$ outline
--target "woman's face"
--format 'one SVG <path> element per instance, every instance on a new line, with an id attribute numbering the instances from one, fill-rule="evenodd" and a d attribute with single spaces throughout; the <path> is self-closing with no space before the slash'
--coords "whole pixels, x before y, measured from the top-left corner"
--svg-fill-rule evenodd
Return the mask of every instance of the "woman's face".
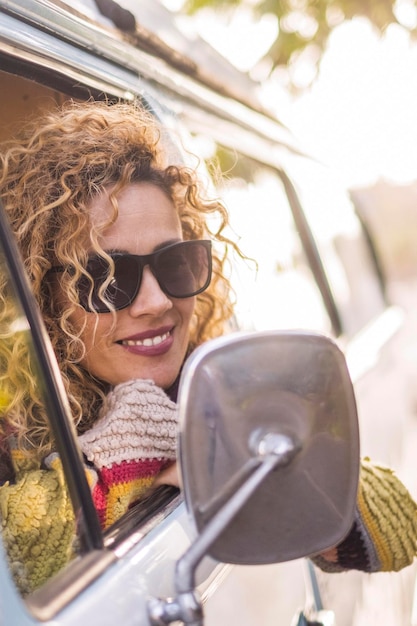
<path id="1" fill-rule="evenodd" d="M 86 325 L 81 337 L 85 344 L 86 355 L 82 363 L 94 376 L 113 385 L 135 378 L 151 379 L 159 386 L 166 389 L 175 381 L 186 354 L 189 341 L 189 327 L 195 304 L 195 297 L 180 299 L 171 298 L 164 293 L 147 265 L 143 271 L 141 286 L 135 299 L 128 307 L 116 312 L 116 323 L 113 327 L 114 316 L 109 313 L 88 313 L 80 309 L 73 314 L 72 321 L 79 329 L 85 321 Z M 149 254 L 162 247 L 182 240 L 180 221 L 172 201 L 161 189 L 149 183 L 136 183 L 128 186 L 118 196 L 119 214 L 115 223 L 107 229 L 99 239 L 99 243 L 105 251 L 125 252 L 137 255 Z M 107 194 L 101 194 L 91 202 L 91 219 L 94 224 L 101 223 L 112 213 Z"/>

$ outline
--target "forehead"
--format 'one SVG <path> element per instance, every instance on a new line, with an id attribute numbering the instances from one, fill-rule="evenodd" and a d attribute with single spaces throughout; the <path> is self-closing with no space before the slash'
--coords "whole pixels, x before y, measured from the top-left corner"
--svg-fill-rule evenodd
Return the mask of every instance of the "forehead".
<path id="1" fill-rule="evenodd" d="M 125 188 L 117 194 L 118 215 L 116 221 L 103 229 L 103 225 L 107 224 L 112 217 L 114 211 L 111 199 L 112 188 L 106 189 L 93 199 L 90 206 L 92 226 L 97 228 L 100 232 L 99 241 L 104 248 L 130 250 L 145 247 L 148 242 L 152 248 L 142 253 L 146 253 L 162 242 L 181 238 L 181 224 L 175 205 L 165 192 L 155 185 L 148 183 L 134 183 Z"/>

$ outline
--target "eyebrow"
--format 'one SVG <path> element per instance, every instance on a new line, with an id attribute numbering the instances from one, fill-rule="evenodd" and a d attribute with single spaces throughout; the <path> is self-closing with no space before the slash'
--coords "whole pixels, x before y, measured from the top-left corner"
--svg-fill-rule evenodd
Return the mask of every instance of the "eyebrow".
<path id="1" fill-rule="evenodd" d="M 155 247 L 152 252 L 156 252 L 170 245 L 177 243 L 181 243 L 185 240 L 179 239 L 172 239 L 163 242 Z M 125 249 L 117 248 L 113 248 L 109 249 L 104 249 L 105 254 L 127 254 L 132 255 L 132 253 Z M 145 255 L 133 255 L 134 256 L 147 256 Z"/>

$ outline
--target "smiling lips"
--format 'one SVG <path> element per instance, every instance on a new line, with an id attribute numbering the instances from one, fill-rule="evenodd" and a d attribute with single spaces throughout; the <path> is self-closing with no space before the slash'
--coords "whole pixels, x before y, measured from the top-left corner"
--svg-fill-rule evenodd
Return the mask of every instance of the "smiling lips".
<path id="1" fill-rule="evenodd" d="M 166 332 L 161 335 L 159 335 L 142 339 L 129 339 L 121 341 L 122 345 L 131 346 L 147 346 L 145 347 L 155 346 L 161 343 L 166 340 L 170 336 L 170 332 Z"/>
<path id="2" fill-rule="evenodd" d="M 168 351 L 172 344 L 173 340 L 172 329 L 166 330 L 161 331 L 156 331 L 159 333 L 149 336 L 144 336 L 144 333 L 140 336 L 127 338 L 119 342 L 122 346 L 132 352 L 139 353 L 145 353 L 150 356 L 155 356 Z"/>

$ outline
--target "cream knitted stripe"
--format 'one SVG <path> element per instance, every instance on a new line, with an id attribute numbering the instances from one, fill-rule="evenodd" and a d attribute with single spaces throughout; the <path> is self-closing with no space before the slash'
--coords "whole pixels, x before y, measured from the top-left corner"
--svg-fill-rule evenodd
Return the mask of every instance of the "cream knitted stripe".
<path id="1" fill-rule="evenodd" d="M 152 421 L 157 422 L 162 420 L 175 422 L 179 421 L 176 414 L 176 404 L 172 401 L 169 398 L 161 388 L 157 387 L 153 381 L 138 379 L 119 384 L 107 395 L 105 403 L 101 411 L 100 417 L 104 416 L 110 411 L 117 410 L 118 415 L 123 416 L 127 416 L 132 412 L 138 412 L 143 411 L 145 414 L 152 407 L 152 412 L 151 416 Z"/>
<path id="2" fill-rule="evenodd" d="M 97 468 L 110 467 L 123 461 L 131 461 L 154 458 L 176 459 L 178 413 L 176 404 L 168 398 L 164 391 L 149 380 L 133 380 L 116 386 L 113 391 L 108 394 L 99 419 L 90 430 L 79 437 L 81 447 L 86 456 Z"/>

